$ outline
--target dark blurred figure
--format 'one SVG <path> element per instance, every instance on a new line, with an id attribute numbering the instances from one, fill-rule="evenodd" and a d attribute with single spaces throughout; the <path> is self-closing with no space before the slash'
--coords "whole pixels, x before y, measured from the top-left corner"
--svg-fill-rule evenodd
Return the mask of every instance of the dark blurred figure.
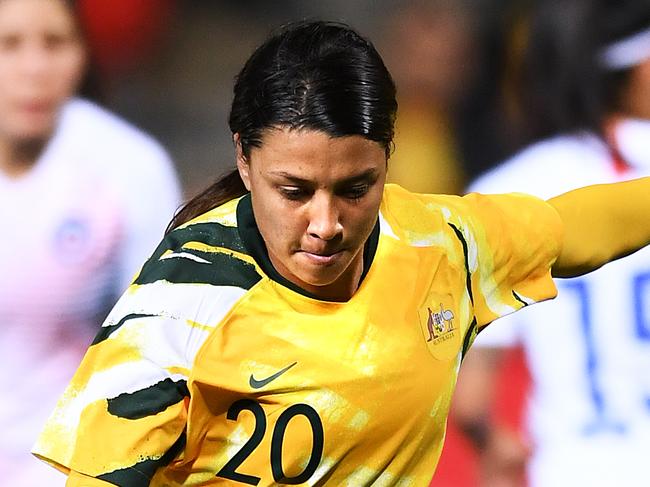
<path id="1" fill-rule="evenodd" d="M 429 1 L 408 1 L 400 3 L 388 22 L 382 41 L 388 65 L 394 75 L 398 90 L 399 109 L 396 126 L 395 152 L 389 163 L 389 179 L 413 191 L 429 193 L 458 193 L 464 185 L 464 173 L 458 150 L 454 124 L 455 114 L 472 81 L 476 62 L 474 55 L 476 51 L 476 20 L 467 3 L 447 0 Z"/>
<path id="2" fill-rule="evenodd" d="M 521 125 L 521 109 L 517 100 L 517 91 L 521 83 L 520 67 L 527 35 L 529 11 L 531 0 L 477 0 L 471 3 L 473 10 L 478 18 L 474 56 L 476 60 L 475 74 L 455 114 L 454 123 L 458 144 L 459 156 L 463 163 L 467 182 L 502 161 L 531 140 Z"/>

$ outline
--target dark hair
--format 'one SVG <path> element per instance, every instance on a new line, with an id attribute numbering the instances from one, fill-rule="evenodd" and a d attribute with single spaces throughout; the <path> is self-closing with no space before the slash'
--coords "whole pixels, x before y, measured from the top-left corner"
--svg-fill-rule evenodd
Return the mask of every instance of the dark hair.
<path id="1" fill-rule="evenodd" d="M 345 24 L 321 21 L 304 21 L 287 25 L 255 50 L 238 75 L 234 87 L 234 95 L 229 118 L 231 132 L 238 135 L 244 157 L 249 158 L 252 147 L 260 147 L 265 130 L 277 127 L 322 131 L 332 137 L 358 135 L 378 143 L 384 148 L 388 158 L 392 147 L 397 106 L 395 85 L 379 54 L 371 43 Z M 189 202 L 176 214 L 168 227 L 168 231 L 229 200 L 245 194 L 246 190 L 237 172 L 233 170 Z"/>
<path id="2" fill-rule="evenodd" d="M 607 116 L 619 108 L 620 96 L 633 68 L 614 70 L 601 66 L 599 56 L 605 46 L 639 32 L 650 25 L 650 3 L 646 0 L 538 0 L 532 11 L 527 49 L 524 55 L 520 98 L 529 123 L 528 131 L 531 138 L 541 138 L 564 132 L 587 130 L 602 134 L 603 122 Z"/>

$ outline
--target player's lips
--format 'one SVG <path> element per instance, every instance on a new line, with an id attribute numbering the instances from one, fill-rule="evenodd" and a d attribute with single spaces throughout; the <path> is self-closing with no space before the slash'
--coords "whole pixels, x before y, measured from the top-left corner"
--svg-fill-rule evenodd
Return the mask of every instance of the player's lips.
<path id="1" fill-rule="evenodd" d="M 330 251 L 315 251 L 301 250 L 300 252 L 308 259 L 313 262 L 317 264 L 323 265 L 330 264 L 341 258 L 344 250 Z"/>

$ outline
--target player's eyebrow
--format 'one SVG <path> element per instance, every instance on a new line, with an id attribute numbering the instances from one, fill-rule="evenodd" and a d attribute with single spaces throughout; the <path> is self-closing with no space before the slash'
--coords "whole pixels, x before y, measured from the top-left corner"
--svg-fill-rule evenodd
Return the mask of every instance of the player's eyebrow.
<path id="1" fill-rule="evenodd" d="M 308 184 L 312 182 L 306 179 L 301 178 L 290 173 L 283 171 L 270 171 L 269 173 L 271 176 L 281 178 L 286 180 L 292 182 L 299 184 Z"/>
<path id="2" fill-rule="evenodd" d="M 341 186 L 354 184 L 358 182 L 375 180 L 378 176 L 378 172 L 376 168 L 370 168 L 362 172 L 335 182 L 335 186 Z M 296 184 L 305 185 L 314 185 L 313 181 L 308 179 L 302 178 L 285 171 L 270 171 L 269 174 L 274 177 L 279 177 Z"/>
<path id="3" fill-rule="evenodd" d="M 337 183 L 337 185 L 349 185 L 354 184 L 360 182 L 373 181 L 377 179 L 379 175 L 378 170 L 374 168 L 370 168 L 357 175 L 352 176 L 348 178 L 344 179 Z"/>

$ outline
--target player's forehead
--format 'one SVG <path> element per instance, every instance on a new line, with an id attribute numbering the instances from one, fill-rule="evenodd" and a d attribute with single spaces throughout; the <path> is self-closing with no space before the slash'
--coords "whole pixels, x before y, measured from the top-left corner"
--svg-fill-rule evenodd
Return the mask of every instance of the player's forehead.
<path id="1" fill-rule="evenodd" d="M 270 177 L 308 181 L 315 184 L 374 177 L 385 172 L 386 162 L 385 151 L 380 144 L 358 135 L 334 137 L 322 131 L 307 129 L 274 128 L 264 131 L 260 147 L 252 148 L 250 156 L 250 161 L 253 171 L 259 171 Z"/>
<path id="2" fill-rule="evenodd" d="M 77 35 L 77 28 L 75 15 L 71 9 L 72 8 L 65 0 L 0 0 L 0 34 L 7 35 L 23 35 L 48 33 Z"/>

